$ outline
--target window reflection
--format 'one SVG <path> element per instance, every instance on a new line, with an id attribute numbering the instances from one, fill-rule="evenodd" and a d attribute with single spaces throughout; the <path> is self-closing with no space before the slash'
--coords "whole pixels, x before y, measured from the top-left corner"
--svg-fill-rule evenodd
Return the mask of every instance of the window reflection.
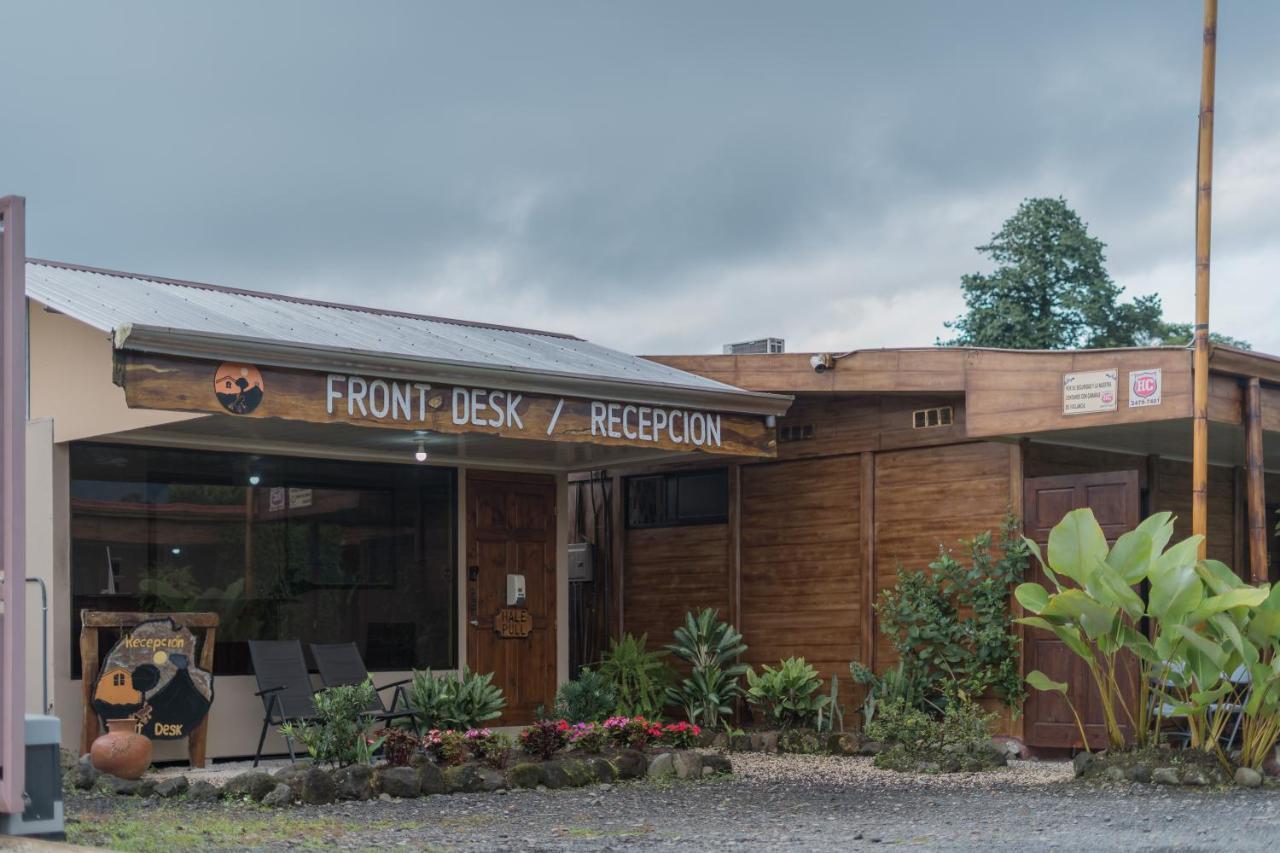
<path id="1" fill-rule="evenodd" d="M 456 665 L 454 609 L 456 579 L 454 477 L 450 469 L 77 443 L 71 449 L 73 639 L 78 638 L 80 609 L 157 612 L 215 611 L 221 618 L 215 653 L 215 673 L 249 673 L 246 639 L 300 639 L 305 643 L 356 641 L 371 669 L 444 668 Z"/>

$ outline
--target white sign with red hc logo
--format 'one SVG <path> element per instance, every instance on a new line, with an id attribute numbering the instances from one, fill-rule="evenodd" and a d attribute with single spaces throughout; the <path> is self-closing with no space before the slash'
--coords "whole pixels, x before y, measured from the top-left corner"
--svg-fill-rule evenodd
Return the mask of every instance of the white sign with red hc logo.
<path id="1" fill-rule="evenodd" d="M 1129 408 L 1153 406 L 1161 404 L 1162 386 L 1161 368 L 1129 372 L 1129 387 L 1128 404 Z"/>

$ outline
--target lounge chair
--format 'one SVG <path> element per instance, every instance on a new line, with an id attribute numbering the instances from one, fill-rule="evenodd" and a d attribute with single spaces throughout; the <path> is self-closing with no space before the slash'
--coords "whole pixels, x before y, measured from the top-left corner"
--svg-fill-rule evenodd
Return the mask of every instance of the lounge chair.
<path id="1" fill-rule="evenodd" d="M 281 725 L 287 721 L 310 721 L 316 717 L 314 695 L 300 640 L 267 641 L 249 640 L 248 647 L 258 689 L 254 694 L 262 700 L 264 707 L 264 720 L 253 763 L 254 768 L 259 764 L 262 749 L 269 727 Z M 292 738 L 285 736 L 291 760 L 296 761 Z"/>
<path id="2" fill-rule="evenodd" d="M 358 685 L 372 679 L 355 642 L 333 644 L 309 644 L 324 687 Z M 416 729 L 422 713 L 410 707 L 408 695 L 405 688 L 413 679 L 404 679 L 375 687 L 375 697 L 368 710 L 383 720 L 409 719 Z M 382 691 L 394 689 L 390 704 L 383 702 Z"/>

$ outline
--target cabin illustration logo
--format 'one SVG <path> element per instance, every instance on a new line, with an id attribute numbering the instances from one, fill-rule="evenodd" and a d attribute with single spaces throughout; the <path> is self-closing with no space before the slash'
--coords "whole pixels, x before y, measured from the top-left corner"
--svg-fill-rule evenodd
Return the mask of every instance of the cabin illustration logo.
<path id="1" fill-rule="evenodd" d="M 255 366 L 244 364 L 222 363 L 215 372 L 214 389 L 218 400 L 227 411 L 236 415 L 246 415 L 252 413 L 260 405 L 265 393 L 265 386 L 260 372 Z"/>

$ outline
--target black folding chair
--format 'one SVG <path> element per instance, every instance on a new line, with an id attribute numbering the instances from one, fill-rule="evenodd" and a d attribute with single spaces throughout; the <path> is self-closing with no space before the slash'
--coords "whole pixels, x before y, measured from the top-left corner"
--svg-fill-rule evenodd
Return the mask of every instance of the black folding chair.
<path id="1" fill-rule="evenodd" d="M 258 690 L 254 695 L 259 697 L 264 705 L 264 720 L 253 763 L 256 768 L 260 760 L 262 748 L 269 728 L 290 721 L 308 722 L 316 718 L 314 695 L 301 644 L 299 640 L 266 641 L 250 640 L 248 644 Z M 296 761 L 292 738 L 285 736 L 291 760 Z"/>
<path id="2" fill-rule="evenodd" d="M 356 644 L 349 642 L 333 644 L 309 644 L 324 687 L 356 685 L 372 680 Z M 421 712 L 411 708 L 405 686 L 411 683 L 412 679 L 404 679 L 375 687 L 375 694 L 368 710 L 379 718 L 389 722 L 399 719 L 409 719 L 415 730 L 419 728 Z M 395 688 L 389 705 L 384 702 L 381 692 Z"/>

